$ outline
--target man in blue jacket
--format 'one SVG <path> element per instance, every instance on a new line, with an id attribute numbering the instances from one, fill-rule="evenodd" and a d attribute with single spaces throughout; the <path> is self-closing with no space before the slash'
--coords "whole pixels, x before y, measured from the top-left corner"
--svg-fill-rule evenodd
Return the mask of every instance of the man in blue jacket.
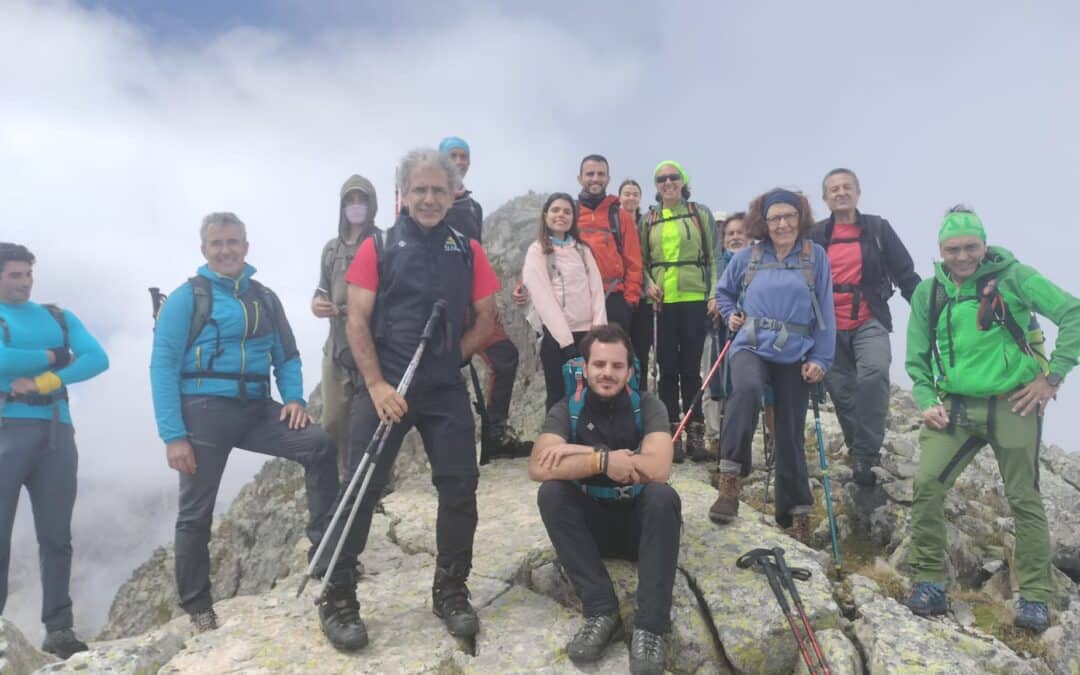
<path id="1" fill-rule="evenodd" d="M 0 242 L 0 442 L 0 615 L 6 603 L 12 529 L 21 488 L 25 485 L 30 496 L 38 542 L 43 596 L 42 619 L 47 631 L 42 649 L 64 659 L 88 647 L 74 635 L 72 603 L 69 593 L 71 562 L 71 520 L 76 493 L 77 454 L 66 386 L 95 377 L 108 367 L 108 359 L 102 347 L 70 311 L 31 302 L 33 254 L 22 245 Z"/>
<path id="2" fill-rule="evenodd" d="M 202 250 L 207 262 L 196 275 L 172 293 L 158 315 L 150 366 L 154 405 L 159 435 L 166 445 L 168 465 L 179 472 L 179 503 L 175 537 L 175 571 L 180 603 L 199 632 L 218 627 L 211 594 L 209 544 L 213 510 L 220 480 L 230 451 L 235 447 L 298 461 L 305 469 L 309 517 L 307 534 L 315 549 L 328 523 L 339 486 L 335 443 L 306 413 L 299 354 L 282 306 L 275 293 L 251 278 L 256 269 L 244 262 L 248 249 L 245 224 L 228 212 L 206 215 L 201 226 Z M 270 365 L 284 404 L 271 399 Z"/>

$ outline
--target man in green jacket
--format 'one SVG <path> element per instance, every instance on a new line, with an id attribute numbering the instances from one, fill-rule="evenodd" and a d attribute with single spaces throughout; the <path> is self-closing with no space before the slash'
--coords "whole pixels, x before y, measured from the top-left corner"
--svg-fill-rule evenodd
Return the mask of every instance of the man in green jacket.
<path id="1" fill-rule="evenodd" d="M 948 212 L 938 235 L 942 262 L 937 263 L 934 277 L 922 280 L 913 294 L 907 340 L 906 369 L 913 382 L 913 394 L 923 414 L 924 426 L 920 436 L 921 455 L 915 481 L 911 520 L 912 539 L 909 560 L 915 582 L 906 604 L 915 613 L 923 616 L 947 612 L 945 559 L 946 535 L 944 504 L 946 493 L 981 448 L 988 443 L 994 451 L 1015 521 L 1015 565 L 1021 596 L 1016 607 L 1015 625 L 1040 633 L 1049 626 L 1048 602 L 1053 592 L 1049 529 L 1038 485 L 1038 452 L 1043 411 L 1080 355 L 1080 301 L 1053 284 L 1034 269 L 1018 262 L 1007 249 L 986 245 L 985 229 L 977 214 L 959 205 Z M 1060 328 L 1055 349 L 1048 363 L 1031 332 L 1036 312 L 1048 318 Z"/>

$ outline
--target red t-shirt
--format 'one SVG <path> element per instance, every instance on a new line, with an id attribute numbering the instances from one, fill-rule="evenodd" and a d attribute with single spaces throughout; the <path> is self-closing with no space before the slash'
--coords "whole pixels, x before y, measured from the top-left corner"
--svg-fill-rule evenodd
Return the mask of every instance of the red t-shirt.
<path id="1" fill-rule="evenodd" d="M 836 223 L 828 249 L 834 287 L 834 306 L 838 330 L 854 330 L 873 317 L 868 303 L 864 297 L 860 297 L 856 318 L 852 319 L 852 308 L 855 293 L 836 291 L 835 287 L 839 285 L 859 286 L 862 281 L 862 255 L 859 240 L 860 228 L 852 223 Z"/>
<path id="2" fill-rule="evenodd" d="M 379 279 L 374 239 L 369 237 L 362 242 L 345 276 L 346 282 L 368 290 L 377 291 Z M 470 240 L 473 262 L 472 301 L 477 302 L 497 292 L 500 288 L 500 283 L 481 245 L 475 240 Z"/>

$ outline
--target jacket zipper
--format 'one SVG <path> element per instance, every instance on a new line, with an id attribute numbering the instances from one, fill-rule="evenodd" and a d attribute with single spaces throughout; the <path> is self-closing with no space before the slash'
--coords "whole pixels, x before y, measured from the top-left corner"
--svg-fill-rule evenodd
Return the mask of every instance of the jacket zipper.
<path id="1" fill-rule="evenodd" d="M 241 340 L 240 347 L 241 356 L 240 373 L 242 376 L 244 374 L 246 365 L 246 341 L 248 334 L 248 322 L 249 318 L 246 306 L 239 296 L 239 285 L 240 281 L 239 279 L 234 282 L 234 297 L 240 305 L 242 311 L 244 327 Z"/>

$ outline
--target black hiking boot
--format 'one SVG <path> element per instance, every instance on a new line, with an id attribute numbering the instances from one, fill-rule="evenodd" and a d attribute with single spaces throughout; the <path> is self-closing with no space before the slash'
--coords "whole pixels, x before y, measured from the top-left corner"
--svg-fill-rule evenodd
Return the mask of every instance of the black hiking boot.
<path id="1" fill-rule="evenodd" d="M 490 428 L 482 430 L 481 449 L 481 464 L 485 464 L 494 459 L 519 458 L 530 457 L 533 443 L 520 440 L 515 431 L 508 426 L 500 428 Z"/>
<path id="2" fill-rule="evenodd" d="M 726 524 L 732 522 L 738 516 L 739 498 L 741 490 L 741 481 L 738 473 L 728 473 L 722 472 L 717 474 L 717 486 L 719 494 L 716 500 L 709 510 L 709 517 L 712 522 L 719 524 Z"/>
<path id="3" fill-rule="evenodd" d="M 196 633 L 204 633 L 218 628 L 218 619 L 216 613 L 212 607 L 205 610 L 196 612 L 190 615 L 190 619 Z"/>
<path id="4" fill-rule="evenodd" d="M 54 655 L 63 660 L 67 660 L 72 655 L 79 652 L 88 651 L 88 645 L 77 638 L 72 628 L 66 628 L 53 631 L 48 631 L 41 646 L 41 650 Z"/>
<path id="5" fill-rule="evenodd" d="M 330 644 L 337 649 L 346 652 L 358 651 L 368 644 L 368 636 L 366 627 L 359 614 L 359 607 L 356 595 L 356 582 L 352 575 L 339 575 L 335 573 L 327 582 L 327 587 L 323 598 L 318 604 L 321 629 Z"/>
<path id="6" fill-rule="evenodd" d="M 682 437 L 681 435 L 673 440 L 673 462 L 682 464 L 685 460 L 685 455 Z M 671 429 L 673 434 L 679 429 L 679 422 L 673 422 L 671 425 Z"/>
<path id="7" fill-rule="evenodd" d="M 450 569 L 436 568 L 432 591 L 433 613 L 443 619 L 449 633 L 456 637 L 474 637 L 479 629 L 479 620 L 476 612 L 469 602 L 469 591 L 466 585 L 468 566 L 454 563 Z"/>
<path id="8" fill-rule="evenodd" d="M 708 452 L 705 439 L 705 425 L 700 422 L 692 422 L 687 426 L 686 439 L 686 447 L 687 453 L 692 461 L 697 462 L 707 461 L 716 458 Z"/>
<path id="9" fill-rule="evenodd" d="M 878 464 L 874 460 L 862 457 L 856 457 L 852 459 L 852 466 L 853 474 L 852 479 L 856 484 L 866 487 L 872 487 L 876 485 L 877 478 L 872 469 Z"/>
<path id="10" fill-rule="evenodd" d="M 665 671 L 665 644 L 663 636 L 641 628 L 636 628 L 632 634 L 629 658 L 629 666 L 631 675 L 662 675 Z"/>
<path id="11" fill-rule="evenodd" d="M 609 614 L 603 614 L 586 617 L 582 626 L 566 646 L 567 656 L 576 664 L 586 664 L 598 661 L 608 645 L 624 636 L 623 624 L 619 612 L 615 611 Z"/>

